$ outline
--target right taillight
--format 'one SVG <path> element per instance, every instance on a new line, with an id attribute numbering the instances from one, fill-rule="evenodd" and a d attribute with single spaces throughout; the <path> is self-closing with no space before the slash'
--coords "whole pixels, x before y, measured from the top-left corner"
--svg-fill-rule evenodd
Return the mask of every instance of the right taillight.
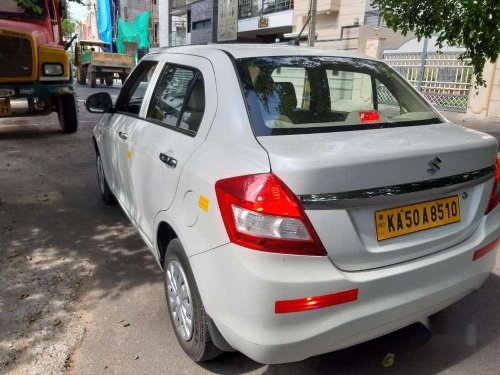
<path id="1" fill-rule="evenodd" d="M 496 168 L 495 179 L 493 187 L 487 208 L 485 214 L 487 214 L 495 208 L 496 206 L 500 201 L 500 158 L 497 158 L 496 163 Z"/>
<path id="2" fill-rule="evenodd" d="M 241 176 L 217 181 L 215 187 L 217 197 L 221 213 L 230 241 L 239 245 L 252 249 L 262 251 L 298 255 L 323 256 L 327 253 L 305 213 L 299 200 L 279 178 L 270 173 Z"/>

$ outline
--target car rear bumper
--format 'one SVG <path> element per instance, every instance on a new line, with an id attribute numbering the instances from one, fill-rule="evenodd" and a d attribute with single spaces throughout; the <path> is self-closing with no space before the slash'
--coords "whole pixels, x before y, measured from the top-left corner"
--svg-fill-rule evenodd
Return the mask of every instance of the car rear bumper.
<path id="1" fill-rule="evenodd" d="M 473 262 L 473 252 L 495 241 L 500 233 L 500 208 L 483 219 L 475 234 L 456 246 L 422 258 L 391 266 L 366 271 L 344 272 L 337 269 L 327 257 L 311 257 L 270 254 L 246 249 L 233 244 L 228 244 L 189 258 L 207 313 L 211 316 L 219 330 L 230 345 L 256 361 L 264 363 L 281 363 L 301 360 L 312 356 L 344 348 L 388 333 L 416 322 L 425 322 L 428 316 L 448 306 L 483 284 L 495 264 L 496 248 Z M 275 314 L 275 301 L 286 300 L 336 293 L 358 288 L 358 300 L 315 310 L 280 314 Z"/>

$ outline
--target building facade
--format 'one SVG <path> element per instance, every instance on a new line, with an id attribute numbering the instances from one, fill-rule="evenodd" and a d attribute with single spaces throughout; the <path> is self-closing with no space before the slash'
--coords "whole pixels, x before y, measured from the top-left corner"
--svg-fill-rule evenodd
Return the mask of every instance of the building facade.
<path id="1" fill-rule="evenodd" d="M 308 14 L 311 0 L 159 0 L 161 10 L 160 29 L 162 33 L 160 46 L 171 46 L 187 44 L 199 44 L 215 42 L 271 43 L 299 40 L 301 44 L 306 44 L 308 36 Z M 404 37 L 385 27 L 377 11 L 370 7 L 370 0 L 317 0 L 316 34 L 315 43 L 316 47 L 330 49 L 364 50 L 366 39 L 375 36 L 383 37 L 387 48 L 396 48 L 413 36 Z M 219 10 L 230 9 L 233 5 L 237 10 L 236 31 L 232 38 L 221 40 L 219 16 L 224 13 Z"/>
<path id="2" fill-rule="evenodd" d="M 149 29 L 149 34 L 151 47 L 154 48 L 159 47 L 160 30 L 159 19 L 159 0 L 118 0 L 120 1 L 113 0 L 117 7 L 116 14 L 124 20 L 129 21 L 133 20 L 136 16 L 149 10 L 151 11 L 151 15 Z"/>
<path id="3" fill-rule="evenodd" d="M 160 25 L 159 0 L 110 0 L 111 8 L 113 16 L 113 38 L 116 38 L 117 30 L 116 22 L 119 17 L 126 21 L 131 21 L 139 14 L 151 10 L 151 15 L 149 29 L 149 35 L 151 48 L 159 47 L 160 43 Z M 87 15 L 79 28 L 78 32 L 80 40 L 98 40 L 97 18 L 99 13 L 98 5 L 96 0 L 87 0 Z M 168 16 L 165 12 L 164 16 Z"/>
<path id="4" fill-rule="evenodd" d="M 87 0 L 87 14 L 85 18 L 82 22 L 79 28 L 78 32 L 80 40 L 98 40 L 99 38 L 97 26 L 97 9 L 96 0 Z"/>

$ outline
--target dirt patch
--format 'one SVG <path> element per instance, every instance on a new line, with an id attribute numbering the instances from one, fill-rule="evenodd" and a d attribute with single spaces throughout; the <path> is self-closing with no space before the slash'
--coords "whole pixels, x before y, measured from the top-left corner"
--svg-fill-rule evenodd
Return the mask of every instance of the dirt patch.
<path id="1" fill-rule="evenodd" d="M 33 233 L 32 238 L 23 241 L 13 240 L 9 243 L 1 243 L 2 248 L 7 248 L 0 259 L 0 284 L 3 288 L 0 292 L 0 308 L 2 312 L 0 321 L 0 372 L 9 371 L 13 373 L 59 373 L 63 371 L 71 351 L 83 337 L 84 329 L 77 315 L 72 308 L 72 304 L 78 296 L 78 290 L 84 278 L 90 276 L 93 268 L 86 259 L 74 259 L 67 257 L 60 257 L 60 252 L 50 246 L 51 237 L 40 237 L 38 233 Z M 5 226 L 1 231 L 10 231 Z"/>

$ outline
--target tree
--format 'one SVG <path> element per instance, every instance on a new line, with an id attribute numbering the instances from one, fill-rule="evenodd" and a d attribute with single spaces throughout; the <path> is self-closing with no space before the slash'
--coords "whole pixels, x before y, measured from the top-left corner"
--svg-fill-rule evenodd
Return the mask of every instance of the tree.
<path id="1" fill-rule="evenodd" d="M 68 12 L 67 18 L 63 19 L 61 23 L 62 31 L 64 37 L 68 39 L 71 39 L 79 26 L 79 23 L 74 20 L 71 15 L 69 11 Z"/>
<path id="2" fill-rule="evenodd" d="M 437 46 L 442 49 L 444 42 L 456 47 L 463 46 L 466 50 L 461 54 L 460 59 L 470 59 L 479 84 L 484 86 L 483 70 L 487 60 L 496 61 L 500 52 L 500 0 L 372 0 L 371 6 L 379 9 L 388 27 L 405 35 L 410 31 L 414 32 L 419 41 L 422 37 L 437 36 Z"/>

